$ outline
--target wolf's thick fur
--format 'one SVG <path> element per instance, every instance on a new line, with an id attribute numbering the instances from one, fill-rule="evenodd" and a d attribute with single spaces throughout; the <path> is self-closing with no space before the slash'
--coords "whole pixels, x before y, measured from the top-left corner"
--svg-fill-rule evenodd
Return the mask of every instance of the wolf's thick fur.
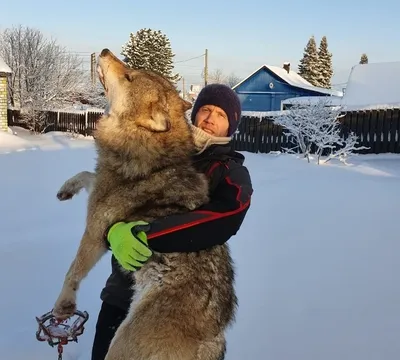
<path id="1" fill-rule="evenodd" d="M 146 71 L 129 69 L 106 48 L 99 56 L 99 77 L 106 91 L 110 109 L 98 122 L 95 139 L 98 155 L 95 173 L 84 172 L 78 174 L 63 185 L 58 194 L 59 200 L 66 200 L 85 187 L 89 192 L 86 225 L 77 253 L 66 275 L 62 290 L 55 304 L 53 312 L 60 319 L 69 317 L 76 308 L 76 295 L 81 282 L 107 250 L 104 238 L 104 232 L 108 226 L 120 220 L 140 220 L 151 221 L 156 218 L 195 209 L 208 201 L 208 182 L 205 176 L 196 172 L 192 165 L 190 156 L 194 151 L 192 133 L 184 115 L 191 105 L 180 97 L 172 84 L 156 74 Z M 135 280 L 135 292 L 128 315 L 117 331 L 106 356 L 106 360 L 223 360 L 225 349 L 225 330 L 234 318 L 236 303 L 233 266 L 227 244 L 196 253 L 155 254 L 139 271 L 131 273 Z"/>

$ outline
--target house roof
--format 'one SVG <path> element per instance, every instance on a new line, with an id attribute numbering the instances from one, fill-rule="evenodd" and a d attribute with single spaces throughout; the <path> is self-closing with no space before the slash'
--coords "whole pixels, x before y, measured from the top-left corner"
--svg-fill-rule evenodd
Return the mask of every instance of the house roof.
<path id="1" fill-rule="evenodd" d="M 326 101 L 327 97 L 325 96 L 300 96 L 298 97 L 290 98 L 283 100 L 282 99 L 282 104 L 286 105 L 301 104 L 317 104 L 321 99 Z M 328 98 L 329 100 L 329 104 L 333 106 L 336 106 L 341 105 L 342 97 L 333 95 L 333 96 Z"/>
<path id="2" fill-rule="evenodd" d="M 292 86 L 329 95 L 341 96 L 344 94 L 340 91 L 318 87 L 314 86 L 294 71 L 289 69 L 289 74 L 285 69 L 281 67 L 268 65 L 264 64 L 261 66 L 248 76 L 240 82 L 231 89 L 234 89 L 251 77 L 256 73 L 262 69 L 267 69 L 272 72 L 288 84 Z"/>
<path id="3" fill-rule="evenodd" d="M 0 59 L 0 73 L 12 73 L 11 69 L 10 68 L 5 62 L 1 56 Z"/>
<path id="4" fill-rule="evenodd" d="M 400 107 L 400 91 L 399 87 L 400 79 L 400 61 L 395 62 L 386 62 L 378 63 L 358 64 L 353 67 L 350 73 L 345 93 L 342 100 L 342 105 L 348 110 L 362 110 L 392 107 Z"/>

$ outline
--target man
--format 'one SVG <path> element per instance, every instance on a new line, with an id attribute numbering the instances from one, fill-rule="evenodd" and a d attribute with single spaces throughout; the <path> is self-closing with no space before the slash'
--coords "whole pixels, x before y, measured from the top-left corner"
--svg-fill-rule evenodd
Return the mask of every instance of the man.
<path id="1" fill-rule="evenodd" d="M 253 191 L 249 172 L 243 164 L 245 156 L 234 151 L 230 143 L 231 137 L 237 129 L 241 116 L 241 106 L 236 93 L 227 86 L 219 84 L 211 84 L 202 89 L 192 109 L 191 118 L 197 153 L 193 158 L 193 162 L 197 169 L 209 176 L 210 190 L 210 202 L 194 211 L 158 219 L 150 224 L 150 231 L 140 232 L 136 238 L 131 230 L 134 226 L 146 224 L 140 221 L 127 223 L 120 222 L 112 226 L 106 235 L 112 252 L 112 272 L 101 294 L 102 306 L 98 317 L 92 353 L 92 360 L 103 360 L 116 330 L 126 316 L 132 296 L 132 280 L 121 271 L 119 266 L 132 271 L 138 270 L 151 255 L 153 251 L 164 253 L 173 252 L 195 252 L 224 243 L 237 233 L 249 208 Z"/>

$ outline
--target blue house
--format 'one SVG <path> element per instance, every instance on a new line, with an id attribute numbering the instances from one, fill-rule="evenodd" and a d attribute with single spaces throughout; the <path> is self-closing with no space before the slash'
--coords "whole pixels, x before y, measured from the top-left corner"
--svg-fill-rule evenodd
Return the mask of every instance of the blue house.
<path id="1" fill-rule="evenodd" d="M 282 110 L 282 101 L 286 99 L 302 96 L 343 96 L 342 92 L 334 90 L 314 86 L 307 81 L 291 69 L 289 63 L 284 63 L 282 68 L 277 66 L 263 65 L 247 77 L 232 88 L 238 94 L 242 107 L 242 111 L 278 111 Z"/>

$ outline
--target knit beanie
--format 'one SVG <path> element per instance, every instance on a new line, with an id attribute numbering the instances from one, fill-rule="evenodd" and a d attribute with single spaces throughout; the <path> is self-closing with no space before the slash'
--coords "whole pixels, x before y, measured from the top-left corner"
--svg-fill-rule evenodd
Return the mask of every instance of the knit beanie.
<path id="1" fill-rule="evenodd" d="M 221 84 L 211 84 L 204 87 L 200 92 L 193 106 L 191 114 L 191 120 L 194 125 L 195 117 L 200 107 L 207 105 L 212 105 L 217 106 L 224 110 L 228 117 L 229 124 L 228 133 L 229 138 L 234 134 L 241 120 L 241 106 L 240 101 L 236 93 L 228 86 Z"/>

